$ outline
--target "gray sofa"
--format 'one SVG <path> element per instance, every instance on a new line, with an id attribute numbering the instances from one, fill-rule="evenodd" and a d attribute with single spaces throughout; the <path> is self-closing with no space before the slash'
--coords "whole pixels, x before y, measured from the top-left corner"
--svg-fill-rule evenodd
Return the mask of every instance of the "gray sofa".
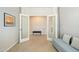
<path id="1" fill-rule="evenodd" d="M 66 43 L 61 39 L 54 39 L 53 42 L 53 46 L 58 50 L 56 51 L 63 52 L 78 52 L 78 50 L 77 50 L 70 45 Z"/>

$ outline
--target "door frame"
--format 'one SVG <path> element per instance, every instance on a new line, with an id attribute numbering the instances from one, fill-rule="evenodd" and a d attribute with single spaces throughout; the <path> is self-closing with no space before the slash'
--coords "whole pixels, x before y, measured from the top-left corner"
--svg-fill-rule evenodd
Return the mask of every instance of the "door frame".
<path id="1" fill-rule="evenodd" d="M 57 24 L 58 24 L 58 18 L 57 18 L 57 14 L 54 14 L 54 15 L 53 14 L 52 15 L 47 15 L 47 16 L 45 15 L 47 19 L 47 39 L 49 39 L 49 37 L 48 37 L 48 20 L 49 20 L 49 16 L 55 16 L 56 20 L 55 20 L 55 26 L 57 26 L 55 27 L 55 38 L 58 38 L 58 25 Z M 30 25 L 30 17 L 31 15 L 26 15 L 26 14 L 20 14 L 20 41 L 19 42 L 21 43 L 21 42 L 27 41 L 27 40 L 24 40 L 23 41 L 21 40 L 21 30 L 23 29 L 21 28 L 21 17 L 23 15 L 23 16 L 28 16 L 28 40 L 29 40 L 30 30 L 29 29 L 30 29 L 30 26 L 29 25 Z M 41 15 L 41 16 L 44 16 L 44 15 Z M 33 16 L 33 15 L 32 15 Z M 35 15 L 34 16 L 35 16 Z M 51 41 L 51 40 L 50 41 Z"/>
<path id="2" fill-rule="evenodd" d="M 21 43 L 25 41 L 29 40 L 29 16 L 25 14 L 20 14 L 20 38 L 19 42 Z M 28 18 L 28 38 L 26 39 L 22 39 L 21 33 L 22 31 L 22 25 L 21 20 L 22 22 L 21 16 L 27 16 Z"/>

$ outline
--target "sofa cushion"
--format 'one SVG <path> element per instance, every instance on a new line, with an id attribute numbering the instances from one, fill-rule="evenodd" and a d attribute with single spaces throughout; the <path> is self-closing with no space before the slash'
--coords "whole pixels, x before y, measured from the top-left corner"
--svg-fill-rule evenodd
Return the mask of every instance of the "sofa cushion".
<path id="1" fill-rule="evenodd" d="M 77 50 L 75 50 L 75 49 L 71 47 L 72 46 L 66 43 L 61 39 L 54 39 L 53 42 L 54 47 L 59 51 L 62 52 L 77 52 Z"/>
<path id="2" fill-rule="evenodd" d="M 77 49 L 79 49 L 79 38 L 75 37 L 73 37 L 72 41 L 71 46 Z"/>
<path id="3" fill-rule="evenodd" d="M 72 35 L 64 34 L 63 39 L 64 42 L 68 44 L 69 44 L 71 36 Z"/>

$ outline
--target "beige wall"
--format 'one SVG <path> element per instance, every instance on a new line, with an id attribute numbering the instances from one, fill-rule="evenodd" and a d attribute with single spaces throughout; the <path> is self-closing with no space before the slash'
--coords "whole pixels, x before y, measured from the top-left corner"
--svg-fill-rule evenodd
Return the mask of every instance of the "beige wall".
<path id="1" fill-rule="evenodd" d="M 36 30 L 37 31 L 41 30 L 43 34 L 46 34 L 47 32 L 47 17 L 45 16 L 30 16 L 30 33 L 31 35 L 32 31 Z"/>

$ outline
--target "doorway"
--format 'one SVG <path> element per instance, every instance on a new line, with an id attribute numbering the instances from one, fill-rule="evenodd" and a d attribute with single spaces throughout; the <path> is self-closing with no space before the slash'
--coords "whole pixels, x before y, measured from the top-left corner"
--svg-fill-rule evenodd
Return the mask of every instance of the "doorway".
<path id="1" fill-rule="evenodd" d="M 36 39 L 36 37 L 42 37 L 40 36 L 44 37 L 44 35 L 47 39 L 48 40 L 52 41 L 52 38 L 57 38 L 57 20 L 55 15 L 51 16 L 29 16 L 22 14 L 20 16 L 20 42 L 22 42 L 26 41 L 30 39 L 30 36 L 32 36 L 31 39 L 34 35 Z M 33 33 L 33 31 L 41 31 L 41 36 L 40 33 L 36 32 L 38 33 Z"/>
<path id="2" fill-rule="evenodd" d="M 29 38 L 31 39 L 35 38 L 33 39 L 40 39 L 38 38 L 42 39 L 40 38 L 46 38 L 47 41 L 47 16 L 30 16 L 29 19 Z"/>

